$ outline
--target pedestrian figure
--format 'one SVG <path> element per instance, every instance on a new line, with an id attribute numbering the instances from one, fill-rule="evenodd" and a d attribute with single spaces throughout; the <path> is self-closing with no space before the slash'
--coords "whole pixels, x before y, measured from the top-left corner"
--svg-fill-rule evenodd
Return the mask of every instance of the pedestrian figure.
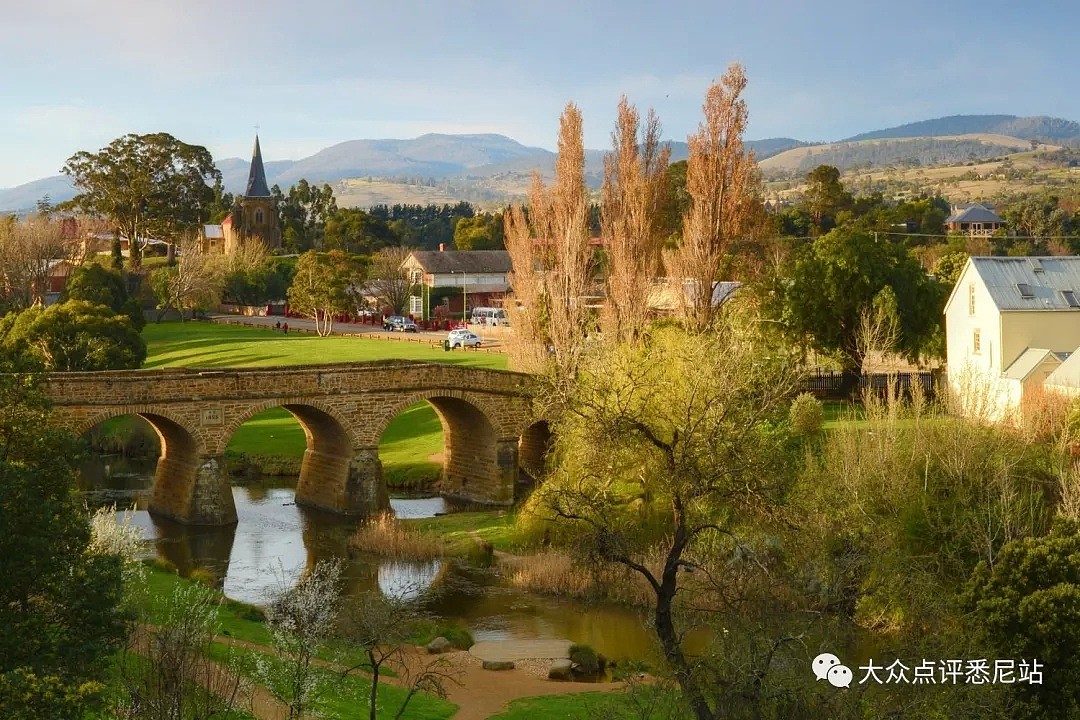
<path id="1" fill-rule="evenodd" d="M 283 333 L 286 335 L 288 334 L 289 326 L 287 322 L 285 322 L 282 326 Z"/>
<path id="2" fill-rule="evenodd" d="M 275 329 L 280 330 L 281 328 L 281 322 L 279 319 L 275 324 Z"/>

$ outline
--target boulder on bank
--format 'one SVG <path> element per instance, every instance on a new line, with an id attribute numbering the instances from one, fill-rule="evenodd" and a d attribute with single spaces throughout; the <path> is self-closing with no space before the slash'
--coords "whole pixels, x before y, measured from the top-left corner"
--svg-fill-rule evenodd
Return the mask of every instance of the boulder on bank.
<path id="1" fill-rule="evenodd" d="M 568 681 L 573 679 L 572 670 L 572 662 L 568 659 L 558 659 L 553 661 L 548 673 L 548 680 Z"/>
<path id="2" fill-rule="evenodd" d="M 484 670 L 492 670 L 496 671 L 505 670 L 510 670 L 514 669 L 515 665 L 513 661 L 489 660 L 484 660 L 482 666 Z"/>
<path id="3" fill-rule="evenodd" d="M 433 639 L 427 646 L 428 653 L 433 654 L 441 654 L 449 652 L 453 649 L 452 644 L 444 637 L 440 636 Z"/>

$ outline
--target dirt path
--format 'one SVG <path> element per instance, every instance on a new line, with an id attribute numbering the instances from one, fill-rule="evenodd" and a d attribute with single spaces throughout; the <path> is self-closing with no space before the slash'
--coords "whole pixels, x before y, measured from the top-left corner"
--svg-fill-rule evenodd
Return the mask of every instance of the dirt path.
<path id="1" fill-rule="evenodd" d="M 517 662 L 515 669 L 503 671 L 484 670 L 480 659 L 465 651 L 457 651 L 439 656 L 429 655 L 423 647 L 406 648 L 405 662 L 409 672 L 416 673 L 438 657 L 448 664 L 447 672 L 456 678 L 457 682 L 447 683 L 448 700 L 459 707 L 452 720 L 482 720 L 500 712 L 514 699 L 534 696 L 618 690 L 625 686 L 620 682 L 592 683 L 561 682 L 548 680 L 546 676 L 550 660 L 529 660 Z M 217 636 L 216 641 L 233 646 L 261 652 L 273 651 L 265 646 L 225 636 Z M 339 672 L 345 670 L 344 666 L 317 659 L 314 664 Z M 403 678 L 382 676 L 381 682 L 401 687 Z M 261 720 L 278 720 L 279 715 L 257 715 Z M 394 667 L 395 672 L 401 673 L 402 668 Z"/>

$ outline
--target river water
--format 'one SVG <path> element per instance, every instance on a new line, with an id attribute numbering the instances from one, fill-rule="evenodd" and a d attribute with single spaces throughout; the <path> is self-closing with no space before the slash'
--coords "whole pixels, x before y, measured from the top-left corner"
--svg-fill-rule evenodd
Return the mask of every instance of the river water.
<path id="1" fill-rule="evenodd" d="M 295 505 L 294 496 L 295 479 L 282 478 L 258 485 L 232 487 L 238 515 L 238 525 L 222 528 L 190 527 L 150 515 L 145 509 L 155 464 L 115 458 L 95 458 L 83 467 L 79 481 L 89 505 L 115 504 L 120 511 L 128 507 L 132 524 L 140 529 L 149 551 L 175 564 L 183 575 L 198 566 L 214 573 L 227 597 L 262 605 L 271 590 L 293 580 L 318 560 L 339 558 L 345 561 L 345 594 L 352 597 L 377 588 L 387 594 L 420 594 L 437 582 L 441 591 L 426 603 L 432 613 L 470 628 L 476 640 L 563 638 L 590 645 L 610 658 L 655 658 L 654 643 L 643 613 L 620 606 L 593 604 L 525 593 L 506 586 L 496 574 L 463 567 L 452 561 L 411 562 L 365 556 L 349 550 L 348 540 L 357 522 Z M 443 498 L 391 498 L 391 505 L 399 518 L 419 518 L 459 510 Z"/>

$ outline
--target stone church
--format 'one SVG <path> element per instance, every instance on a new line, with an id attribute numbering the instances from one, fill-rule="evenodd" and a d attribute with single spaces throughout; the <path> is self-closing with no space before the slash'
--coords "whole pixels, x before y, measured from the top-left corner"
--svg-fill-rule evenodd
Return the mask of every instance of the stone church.
<path id="1" fill-rule="evenodd" d="M 234 211 L 224 218 L 220 225 L 205 225 L 203 229 L 204 249 L 208 252 L 234 253 L 248 240 L 256 239 L 262 242 L 268 250 L 280 249 L 281 245 L 281 232 L 276 204 L 267 183 L 259 139 L 256 134 L 252 159 L 245 191 L 234 207 Z"/>

